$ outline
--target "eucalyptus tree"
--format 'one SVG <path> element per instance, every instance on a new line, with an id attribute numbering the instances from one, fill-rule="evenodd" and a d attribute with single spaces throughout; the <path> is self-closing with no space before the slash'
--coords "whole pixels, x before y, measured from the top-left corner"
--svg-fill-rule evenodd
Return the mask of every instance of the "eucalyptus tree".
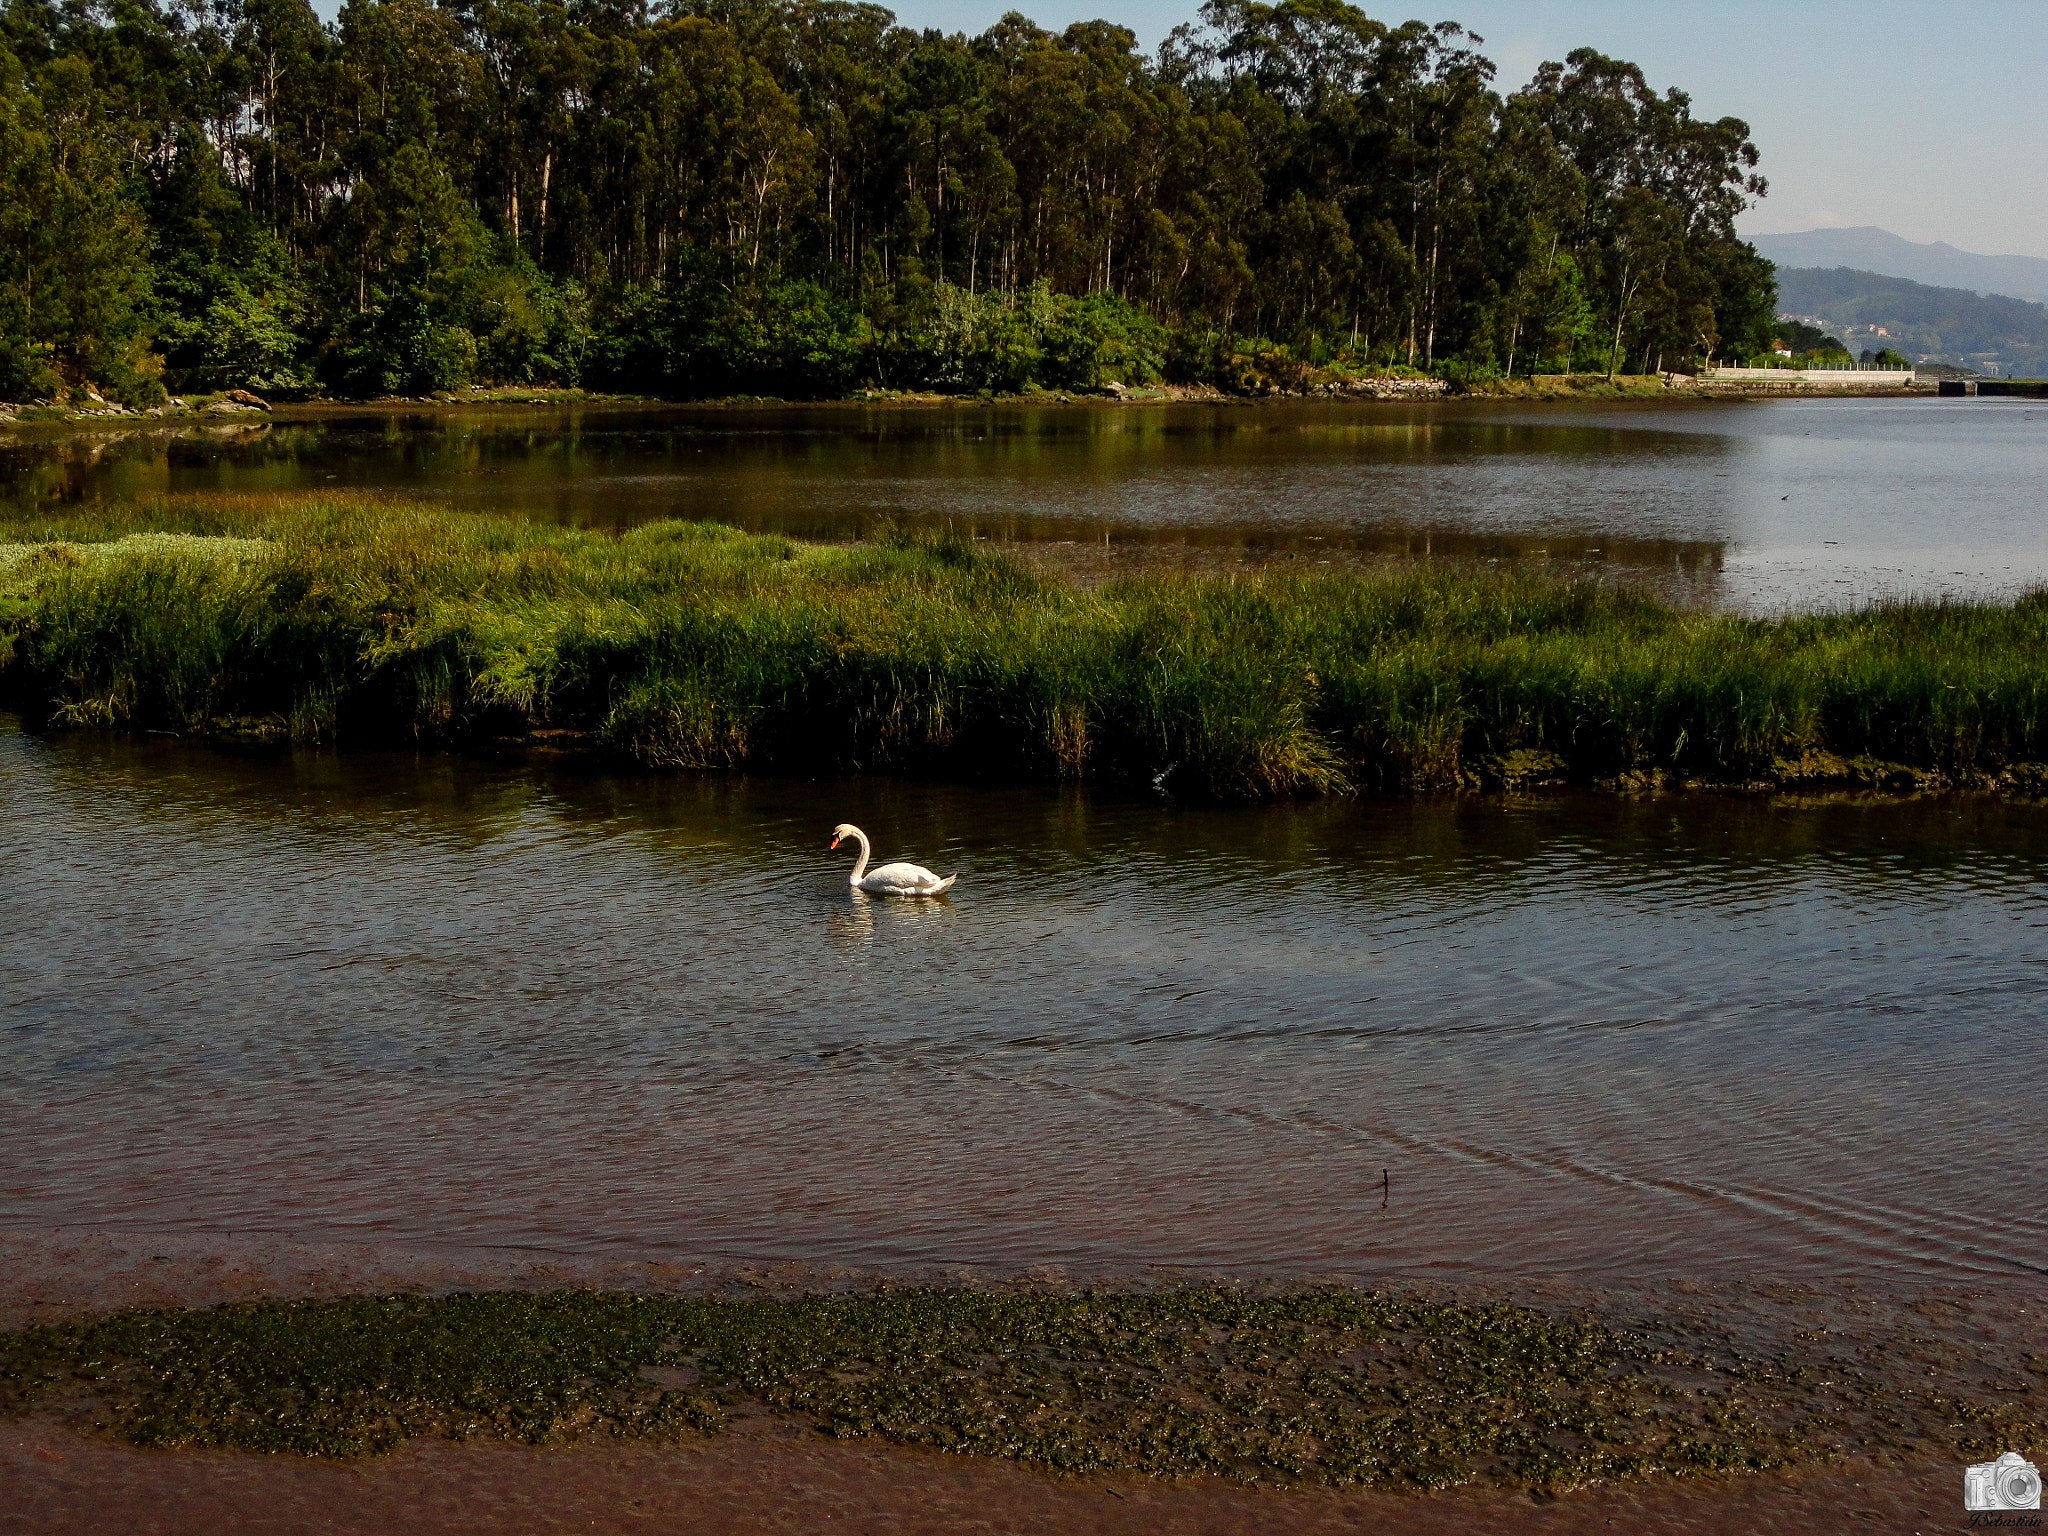
<path id="1" fill-rule="evenodd" d="M 1546 63 L 1511 104 L 1517 115 L 1545 132 L 1567 173 L 1554 209 L 1580 268 L 1600 274 L 1610 331 L 1607 366 L 1610 373 L 1631 339 L 1640 344 L 1644 367 L 1665 350 L 1688 351 L 1708 337 L 1754 331 L 1773 303 L 1767 270 L 1734 236 L 1734 218 L 1751 200 L 1765 195 L 1768 183 L 1755 171 L 1761 157 L 1743 121 L 1730 117 L 1708 123 L 1694 119 L 1688 94 L 1674 88 L 1658 96 L 1637 66 L 1580 48 L 1560 63 Z M 1701 308 L 1712 314 L 1712 324 L 1702 324 Z"/>
<path id="2" fill-rule="evenodd" d="M 1342 0 L 1209 0 L 1150 57 L 1127 29 L 1095 20 L 1051 32 L 1014 11 L 978 35 L 905 29 L 883 5 L 851 0 L 349 0 L 324 24 L 303 0 L 1 0 L 0 390 L 17 399 L 96 384 L 144 399 L 157 387 L 413 391 L 496 379 L 661 390 L 836 390 L 866 380 L 1002 388 L 1168 371 L 1237 386 L 1327 363 L 1459 370 L 1638 369 L 1755 345 L 1775 303 L 1769 266 L 1734 235 L 1735 214 L 1766 190 L 1746 124 L 1698 117 L 1683 90 L 1654 91 L 1636 66 L 1582 48 L 1503 97 L 1481 40 L 1452 24 L 1387 23 Z"/>

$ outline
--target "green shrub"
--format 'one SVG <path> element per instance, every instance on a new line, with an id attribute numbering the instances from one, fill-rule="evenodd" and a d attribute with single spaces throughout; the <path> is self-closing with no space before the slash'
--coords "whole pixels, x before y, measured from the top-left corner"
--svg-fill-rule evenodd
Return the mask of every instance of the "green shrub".
<path id="1" fill-rule="evenodd" d="M 1043 341 L 1045 368 L 1041 382 L 1052 387 L 1095 389 L 1111 381 L 1134 385 L 1153 383 L 1163 377 L 1168 353 L 1167 333 L 1156 321 L 1123 298 L 1107 293 L 1092 293 L 1063 302 Z"/>
<path id="2" fill-rule="evenodd" d="M 702 258 L 684 257 L 662 285 L 629 288 L 594 324 L 586 374 L 595 387 L 659 393 L 676 398 L 765 395 L 795 399 L 842 395 L 863 378 L 868 332 L 856 307 L 815 282 L 724 271 Z"/>

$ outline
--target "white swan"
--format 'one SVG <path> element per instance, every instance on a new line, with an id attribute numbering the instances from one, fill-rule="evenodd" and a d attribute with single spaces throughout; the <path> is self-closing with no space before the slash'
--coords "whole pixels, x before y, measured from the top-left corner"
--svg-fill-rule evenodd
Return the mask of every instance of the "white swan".
<path id="1" fill-rule="evenodd" d="M 830 848 L 835 849 L 843 839 L 852 838 L 859 845 L 859 857 L 849 877 L 850 886 L 873 894 L 901 896 L 936 896 L 948 890 L 956 881 L 957 874 L 941 878 L 928 868 L 905 862 L 888 863 L 868 873 L 867 868 L 871 850 L 867 835 L 852 824 L 841 824 L 834 829 Z"/>

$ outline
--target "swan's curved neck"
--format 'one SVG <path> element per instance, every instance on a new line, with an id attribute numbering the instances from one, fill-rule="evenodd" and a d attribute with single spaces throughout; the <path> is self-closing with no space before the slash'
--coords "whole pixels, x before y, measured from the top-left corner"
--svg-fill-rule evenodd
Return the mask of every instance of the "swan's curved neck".
<path id="1" fill-rule="evenodd" d="M 849 884 L 855 886 L 859 884 L 867 868 L 870 857 L 870 845 L 867 836 L 856 827 L 849 834 L 857 843 L 859 851 L 858 859 L 849 877 Z"/>

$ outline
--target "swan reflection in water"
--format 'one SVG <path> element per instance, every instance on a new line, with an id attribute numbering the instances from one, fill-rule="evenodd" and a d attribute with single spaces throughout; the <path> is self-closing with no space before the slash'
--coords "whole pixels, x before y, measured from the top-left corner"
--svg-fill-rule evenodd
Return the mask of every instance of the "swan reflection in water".
<path id="1" fill-rule="evenodd" d="M 867 948 L 878 938 L 935 933 L 950 925 L 956 913 L 950 901 L 942 898 L 911 902 L 873 897 L 856 888 L 848 891 L 846 900 L 834 902 L 827 918 L 827 938 L 833 945 L 849 948 Z"/>

